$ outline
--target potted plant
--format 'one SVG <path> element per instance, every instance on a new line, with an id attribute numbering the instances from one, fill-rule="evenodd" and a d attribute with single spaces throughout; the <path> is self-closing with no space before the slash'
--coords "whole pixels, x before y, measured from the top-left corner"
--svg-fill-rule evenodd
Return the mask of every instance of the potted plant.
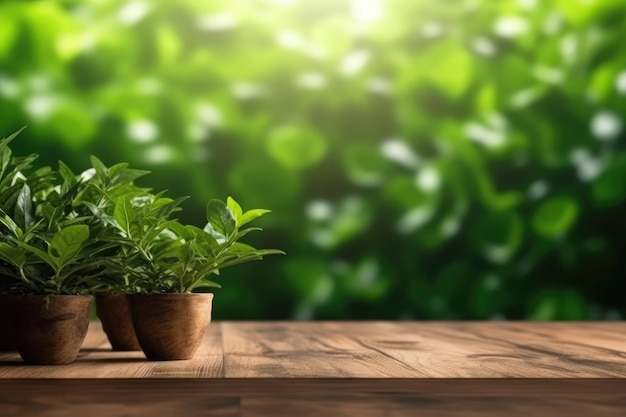
<path id="1" fill-rule="evenodd" d="M 37 183 L 46 182 L 48 173 L 39 172 L 26 176 L 25 175 L 32 167 L 32 162 L 38 157 L 34 153 L 26 157 L 15 157 L 12 153 L 9 143 L 24 129 L 22 129 L 9 136 L 0 140 L 0 211 L 9 212 L 14 206 L 21 189 L 20 188 L 23 183 L 36 187 Z M 0 258 L 0 350 L 15 350 L 15 342 L 12 333 L 12 327 L 14 319 L 14 310 L 11 302 L 12 298 L 6 294 L 14 276 L 10 264 Z"/>
<path id="2" fill-rule="evenodd" d="M 119 163 L 110 167 L 105 166 L 97 157 L 91 156 L 92 167 L 77 176 L 65 165 L 61 166 L 60 173 L 64 180 L 65 188 L 78 187 L 72 201 L 72 209 L 87 219 L 91 229 L 96 231 L 101 245 L 107 245 L 107 250 L 100 255 L 109 259 L 117 256 L 120 248 L 116 245 L 107 244 L 107 235 L 110 231 L 108 225 L 112 223 L 113 206 L 112 202 L 123 196 L 129 196 L 136 197 L 149 194 L 149 190 L 134 185 L 135 180 L 148 174 L 149 171 L 133 169 L 129 168 L 127 163 Z M 101 322 L 104 331 L 114 351 L 132 351 L 141 350 L 135 335 L 126 294 L 129 289 L 125 273 L 108 272 L 100 277 L 102 284 L 99 291 L 95 293 L 95 301 L 96 313 Z"/>
<path id="3" fill-rule="evenodd" d="M 0 221 L 3 231 L 0 247 L 0 258 L 4 263 L 4 290 L 15 314 L 12 325 L 14 340 L 18 351 L 25 361 L 46 364 L 60 364 L 72 362 L 75 358 L 86 334 L 89 318 L 89 309 L 91 297 L 88 293 L 98 274 L 98 259 L 89 247 L 89 226 L 79 223 L 79 219 L 67 220 L 58 216 L 59 211 L 51 212 L 45 210 L 49 201 L 33 199 L 29 185 L 24 184 L 16 202 L 13 218 L 4 211 L 0 212 Z"/>
<path id="4" fill-rule="evenodd" d="M 118 269 L 127 275 L 134 293 L 129 295 L 133 323 L 139 343 L 147 358 L 153 360 L 179 360 L 192 358 L 210 321 L 213 294 L 207 291 L 220 285 L 209 279 L 212 274 L 217 274 L 223 268 L 245 262 L 262 259 L 264 255 L 283 254 L 281 250 L 267 249 L 259 250 L 238 241 L 245 235 L 260 228 L 245 227 L 251 221 L 269 212 L 261 209 L 250 210 L 244 213 L 235 200 L 229 197 L 226 203 L 212 199 L 207 206 L 207 224 L 203 229 L 190 225 L 184 225 L 170 217 L 185 198 L 173 200 L 159 194 L 132 198 L 120 197 L 115 203 L 113 225 L 119 236 L 115 239 L 122 249 Z"/>
<path id="5" fill-rule="evenodd" d="M 1 287 L 5 302 L 9 304 L 13 315 L 9 320 L 11 337 L 23 359 L 28 362 L 44 364 L 62 364 L 71 362 L 75 359 L 86 334 L 89 322 L 89 308 L 92 298 L 89 294 L 102 286 L 99 276 L 106 270 L 103 259 L 98 255 L 108 247 L 98 243 L 97 237 L 90 233 L 89 218 L 80 215 L 72 209 L 72 201 L 79 188 L 77 184 L 57 183 L 52 169 L 46 166 L 28 174 L 32 162 L 36 159 L 36 154 L 22 159 L 13 157 L 8 144 L 15 135 L 0 141 L 0 259 Z M 60 162 L 60 172 L 65 168 L 64 164 Z"/>

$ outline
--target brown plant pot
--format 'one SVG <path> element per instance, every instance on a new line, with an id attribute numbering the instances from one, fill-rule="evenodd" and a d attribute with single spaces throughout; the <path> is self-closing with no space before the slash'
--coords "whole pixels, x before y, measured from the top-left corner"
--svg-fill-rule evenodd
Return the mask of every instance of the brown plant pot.
<path id="1" fill-rule="evenodd" d="M 0 298 L 0 351 L 15 351 L 16 347 L 14 334 L 15 310 L 12 296 L 1 295 Z"/>
<path id="2" fill-rule="evenodd" d="M 102 327 L 107 336 L 114 351 L 139 351 L 141 348 L 137 340 L 132 320 L 128 298 L 124 295 L 102 295 L 100 294 L 95 296 L 96 313 L 102 324 Z"/>
<path id="3" fill-rule="evenodd" d="M 188 293 L 186 294 L 134 294 L 129 296 L 133 322 L 139 344 L 148 359 L 161 361 L 170 360 L 187 360 L 193 357 L 200 344 L 211 319 L 211 312 L 213 293 Z"/>
<path id="4" fill-rule="evenodd" d="M 18 352 L 24 361 L 28 363 L 57 365 L 70 363 L 75 360 L 87 333 L 90 315 L 90 306 L 93 296 L 67 295 L 51 295 L 46 303 L 46 296 L 14 296 L 14 302 L 16 315 L 15 328 L 15 338 Z"/>

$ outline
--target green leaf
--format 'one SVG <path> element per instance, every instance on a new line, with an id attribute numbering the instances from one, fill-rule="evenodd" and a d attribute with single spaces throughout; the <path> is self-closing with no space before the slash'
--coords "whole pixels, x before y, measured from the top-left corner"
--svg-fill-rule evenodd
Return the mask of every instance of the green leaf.
<path id="1" fill-rule="evenodd" d="M 15 236 L 16 237 L 21 237 L 23 233 L 23 231 L 5 212 L 0 209 L 0 223 L 6 226 Z"/>
<path id="2" fill-rule="evenodd" d="M 226 237 L 230 237 L 236 228 L 236 223 L 231 212 L 225 203 L 219 200 L 213 199 L 207 205 L 207 220 L 214 230 Z"/>
<path id="3" fill-rule="evenodd" d="M 111 176 L 111 185 L 117 186 L 125 184 L 130 183 L 135 180 L 144 176 L 150 174 L 150 171 L 144 170 L 130 169 L 124 168 L 126 169 L 116 170 L 115 168 L 122 164 L 117 164 L 109 169 Z"/>
<path id="4" fill-rule="evenodd" d="M 34 221 L 34 217 L 31 193 L 30 187 L 26 184 L 24 184 L 19 193 L 17 198 L 15 210 L 15 219 L 17 224 L 24 230 L 28 230 Z"/>
<path id="5" fill-rule="evenodd" d="M 250 227 L 238 231 L 238 232 L 235 236 L 234 240 L 237 241 L 244 237 L 245 236 L 249 233 L 255 231 L 262 231 L 263 229 L 256 227 Z"/>
<path id="6" fill-rule="evenodd" d="M 553 197 L 543 202 L 536 210 L 532 218 L 532 226 L 536 233 L 547 238 L 557 238 L 568 232 L 575 222 L 579 213 L 579 208 L 577 203 L 573 198 L 565 196 Z"/>
<path id="7" fill-rule="evenodd" d="M 193 287 L 193 289 L 197 290 L 204 287 L 213 288 L 221 288 L 223 287 L 219 284 L 213 281 L 206 278 L 203 278 L 198 284 L 197 286 Z"/>
<path id="8" fill-rule="evenodd" d="M 0 258 L 9 263 L 19 268 L 22 267 L 26 259 L 26 257 L 22 250 L 16 247 L 8 245 L 7 243 L 1 242 L 0 245 Z"/>
<path id="9" fill-rule="evenodd" d="M 125 231 L 129 238 L 131 236 L 131 226 L 136 216 L 134 209 L 128 197 L 125 197 L 118 199 L 115 205 L 114 212 L 114 217 L 119 226 Z"/>
<path id="10" fill-rule="evenodd" d="M 117 223 L 113 217 L 108 214 L 104 212 L 95 204 L 88 201 L 84 201 L 80 203 L 87 207 L 96 218 L 106 225 L 112 225 L 110 226 L 121 228 Z"/>
<path id="11" fill-rule="evenodd" d="M 56 271 L 59 269 L 59 265 L 58 260 L 50 255 L 44 251 L 36 247 L 15 238 L 11 238 L 12 241 L 20 247 L 41 259 L 49 265 Z"/>
<path id="12" fill-rule="evenodd" d="M 26 126 L 23 126 L 22 128 L 8 136 L 9 137 L 3 138 L 0 142 L 0 147 L 2 147 L 6 146 L 26 128 Z"/>
<path id="13" fill-rule="evenodd" d="M 251 209 L 253 210 L 246 211 L 242 216 L 238 224 L 238 228 L 250 222 L 255 219 L 264 215 L 271 212 L 271 210 L 261 209 Z"/>
<path id="14" fill-rule="evenodd" d="M 174 200 L 166 199 L 159 199 L 155 202 L 155 206 L 160 200 L 171 200 L 168 202 L 160 206 L 157 216 L 159 218 L 164 218 L 168 216 L 173 212 L 179 209 L 180 204 L 190 197 L 184 196 L 186 197 L 181 197 Z"/>
<path id="15" fill-rule="evenodd" d="M 194 226 L 185 226 L 194 236 L 196 240 L 196 250 L 203 256 L 207 258 L 212 258 L 215 254 L 219 252 L 221 246 L 213 236 L 205 231 Z"/>
<path id="16" fill-rule="evenodd" d="M 76 176 L 66 164 L 59 160 L 59 173 L 64 182 L 63 185 L 64 190 L 66 191 L 70 189 L 78 183 Z"/>
<path id="17" fill-rule="evenodd" d="M 231 246 L 230 251 L 242 253 L 246 253 L 255 251 L 256 249 L 253 247 L 244 243 L 236 242 Z"/>
<path id="18" fill-rule="evenodd" d="M 231 197 L 229 196 L 227 199 L 227 205 L 231 212 L 237 224 L 238 226 L 239 224 L 239 220 L 243 214 L 241 206 Z"/>
<path id="19" fill-rule="evenodd" d="M 186 266 L 191 263 L 194 257 L 193 241 L 187 241 L 179 247 L 176 256 L 181 264 Z"/>
<path id="20" fill-rule="evenodd" d="M 92 155 L 90 158 L 93 167 L 96 171 L 96 174 L 98 178 L 102 183 L 106 183 L 108 181 L 109 177 L 109 171 L 105 164 L 99 159 L 95 156 Z"/>
<path id="21" fill-rule="evenodd" d="M 85 225 L 74 225 L 65 228 L 56 233 L 53 238 L 48 249 L 49 255 L 57 259 L 59 270 L 68 263 L 73 258 L 77 255 L 82 245 L 89 237 L 89 228 Z"/>
<path id="22" fill-rule="evenodd" d="M 194 239 L 195 235 L 192 229 L 197 227 L 193 226 L 186 226 L 176 221 L 172 221 L 167 227 L 170 231 L 174 233 L 179 237 L 186 240 Z"/>
<path id="23" fill-rule="evenodd" d="M 2 147 L 1 151 L 0 152 L 0 178 L 3 178 L 5 174 L 7 167 L 8 167 L 12 157 L 12 152 L 10 148 L 6 147 Z"/>

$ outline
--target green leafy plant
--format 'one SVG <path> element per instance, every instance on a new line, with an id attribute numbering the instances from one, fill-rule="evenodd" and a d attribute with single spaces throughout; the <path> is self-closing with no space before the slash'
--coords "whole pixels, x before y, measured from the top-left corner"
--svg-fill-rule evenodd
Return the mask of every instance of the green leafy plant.
<path id="1" fill-rule="evenodd" d="M 46 211 L 46 207 L 51 207 L 50 201 L 32 199 L 28 185 L 24 183 L 22 192 L 16 202 L 15 219 L 3 211 L 0 212 L 0 220 L 3 230 L 0 246 L 0 258 L 2 262 L 3 291 L 15 294 L 80 294 L 92 292 L 102 284 L 98 279 L 103 272 L 106 259 L 98 256 L 103 248 L 97 244 L 97 238 L 90 235 L 90 229 L 82 217 L 59 215 L 60 210 Z"/>
<path id="2" fill-rule="evenodd" d="M 171 218 L 185 198 L 173 200 L 160 194 L 137 197 L 131 199 L 126 196 L 118 199 L 115 204 L 113 225 L 118 230 L 118 236 L 115 240 L 123 249 L 120 257 L 119 272 L 128 275 L 134 291 L 149 293 L 157 292 L 180 293 L 203 291 L 220 285 L 208 278 L 212 275 L 217 275 L 221 269 L 246 262 L 263 259 L 266 255 L 285 253 L 274 249 L 257 249 L 238 241 L 252 231 L 261 231 L 256 227 L 243 227 L 253 220 L 269 212 L 269 210 L 257 209 L 244 212 L 236 201 L 229 197 L 227 204 L 219 200 L 211 200 L 207 205 L 207 223 L 203 230 L 193 225 L 184 225 Z"/>
<path id="3" fill-rule="evenodd" d="M 134 185 L 133 181 L 148 172 L 128 169 L 127 164 L 119 164 L 108 169 L 95 157 L 91 157 L 92 167 L 77 177 L 64 162 L 59 161 L 58 173 L 47 166 L 36 170 L 31 174 L 27 173 L 38 156 L 33 154 L 25 158 L 14 157 L 8 145 L 22 130 L 0 141 L 0 196 L 4 197 L 0 206 L 0 273 L 2 277 L 0 291 L 15 294 L 78 294 L 105 291 L 117 286 L 120 282 L 108 279 L 110 259 L 118 249 L 115 244 L 104 239 L 108 229 L 102 225 L 101 212 L 106 209 L 109 199 L 125 194 L 145 192 Z"/>
<path id="4" fill-rule="evenodd" d="M 190 225 L 184 225 L 171 217 L 188 197 L 173 199 L 164 196 L 164 192 L 153 194 L 147 189 L 136 186 L 133 182 L 149 172 L 129 168 L 125 162 L 108 167 L 95 156 L 91 157 L 91 167 L 77 176 L 64 162 L 59 161 L 58 175 L 49 167 L 42 168 L 29 175 L 25 175 L 37 155 L 26 158 L 14 158 L 8 145 L 18 132 L 0 141 L 0 194 L 7 194 L 7 202 L 0 208 L 0 291 L 15 294 L 76 294 L 102 292 L 168 292 L 185 293 L 220 286 L 207 278 L 226 267 L 263 258 L 267 255 L 284 253 L 273 249 L 257 249 L 238 241 L 250 232 L 262 230 L 257 227 L 247 227 L 248 223 L 270 211 L 261 209 L 244 211 L 236 201 L 229 197 L 227 203 L 217 200 L 208 201 L 206 213 L 207 223 L 203 229 Z"/>
<path id="5" fill-rule="evenodd" d="M 129 168 L 127 163 L 118 163 L 108 168 L 98 157 L 90 156 L 92 166 L 77 176 L 66 165 L 61 162 L 59 172 L 63 179 L 62 190 L 68 190 L 72 195 L 69 211 L 75 216 L 83 218 L 94 235 L 94 246 L 99 247 L 97 255 L 101 258 L 102 272 L 98 278 L 98 285 L 93 292 L 112 293 L 122 293 L 127 291 L 129 286 L 126 274 L 120 273 L 112 267 L 117 264 L 114 259 L 120 256 L 121 246 L 115 242 L 114 230 L 111 226 L 116 224 L 113 216 L 114 206 L 113 201 L 122 197 L 131 198 L 141 196 L 149 196 L 149 189 L 138 187 L 133 181 L 150 173 L 148 171 Z"/>

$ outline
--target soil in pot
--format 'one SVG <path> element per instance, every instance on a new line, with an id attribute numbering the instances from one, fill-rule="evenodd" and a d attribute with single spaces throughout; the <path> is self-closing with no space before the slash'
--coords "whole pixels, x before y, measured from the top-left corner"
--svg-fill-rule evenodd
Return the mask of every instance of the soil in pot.
<path id="1" fill-rule="evenodd" d="M 87 333 L 90 315 L 90 306 L 93 296 L 63 295 L 53 295 L 49 296 L 14 296 L 14 301 L 16 317 L 15 326 L 15 338 L 18 352 L 24 361 L 28 363 L 57 365 L 70 363 L 75 360 Z"/>
<path id="2" fill-rule="evenodd" d="M 126 295 L 99 295 L 95 296 L 96 313 L 102 324 L 103 329 L 107 336 L 114 351 L 139 351 L 141 348 L 137 340 L 131 316 L 129 302 Z"/>
<path id="3" fill-rule="evenodd" d="M 13 297 L 12 296 L 0 296 L 0 351 L 15 351 L 16 349 L 15 338 L 13 333 L 15 317 L 13 301 Z"/>
<path id="4" fill-rule="evenodd" d="M 200 344 L 211 319 L 211 313 L 213 294 L 209 293 L 188 293 L 186 294 L 134 294 L 129 296 L 134 327 L 140 346 L 148 359 L 161 361 L 168 360 L 185 360 L 193 357 Z"/>

